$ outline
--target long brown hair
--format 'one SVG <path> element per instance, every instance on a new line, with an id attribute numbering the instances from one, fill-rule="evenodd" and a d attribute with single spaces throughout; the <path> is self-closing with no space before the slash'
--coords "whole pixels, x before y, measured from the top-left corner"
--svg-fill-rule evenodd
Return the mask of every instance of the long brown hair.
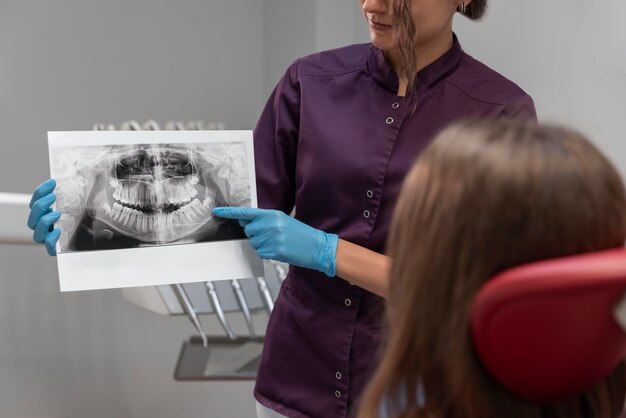
<path id="1" fill-rule="evenodd" d="M 414 0 L 393 0 L 392 7 L 392 22 L 394 26 L 394 39 L 395 45 L 399 52 L 398 74 L 400 78 L 406 78 L 408 85 L 407 89 L 410 91 L 415 87 L 416 78 L 418 71 L 418 65 L 416 57 L 416 28 L 413 21 L 411 12 L 412 6 Z M 471 20 L 478 20 L 484 15 L 487 5 L 487 0 L 472 0 L 467 6 L 463 14 Z"/>
<path id="2" fill-rule="evenodd" d="M 623 246 L 626 235 L 626 199 L 623 183 L 611 163 L 580 134 L 565 128 L 540 126 L 500 120 L 496 121 L 468 121 L 456 124 L 443 131 L 424 152 L 408 175 L 399 198 L 389 240 L 389 250 L 393 259 L 387 313 L 388 334 L 382 360 L 362 399 L 359 418 L 377 418 L 382 404 L 387 417 L 470 418 L 506 417 L 511 418 L 614 418 L 621 412 L 626 388 L 625 366 L 621 363 L 605 380 L 578 396 L 551 403 L 539 404 L 514 395 L 492 379 L 476 357 L 469 332 L 469 309 L 476 292 L 489 278 L 505 269 L 532 261 Z M 421 409 L 416 402 L 420 381 L 426 401 Z"/>

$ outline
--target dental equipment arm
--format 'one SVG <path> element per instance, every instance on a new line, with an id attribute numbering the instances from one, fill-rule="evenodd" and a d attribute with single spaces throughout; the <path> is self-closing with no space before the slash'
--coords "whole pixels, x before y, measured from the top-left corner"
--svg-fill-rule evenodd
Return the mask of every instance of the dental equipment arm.
<path id="1" fill-rule="evenodd" d="M 210 281 L 205 283 L 205 284 L 212 306 L 224 330 L 228 336 L 231 340 L 235 340 L 237 338 L 225 317 L 225 315 L 220 303 L 214 284 Z"/>
<path id="2" fill-rule="evenodd" d="M 202 338 L 203 346 L 207 346 L 207 336 L 201 323 L 196 313 L 195 309 L 191 303 L 182 285 L 180 284 L 173 284 L 172 287 L 179 298 L 181 304 L 187 316 L 190 320 Z"/>
<path id="3" fill-rule="evenodd" d="M 235 279 L 231 281 L 231 282 L 238 304 L 244 316 L 251 338 L 256 338 L 256 333 L 249 308 L 242 289 L 239 283 L 239 280 Z"/>
<path id="4" fill-rule="evenodd" d="M 262 296 L 268 315 L 272 312 L 274 307 L 274 303 L 270 293 L 266 282 L 264 278 L 258 276 L 257 280 L 258 286 Z"/>

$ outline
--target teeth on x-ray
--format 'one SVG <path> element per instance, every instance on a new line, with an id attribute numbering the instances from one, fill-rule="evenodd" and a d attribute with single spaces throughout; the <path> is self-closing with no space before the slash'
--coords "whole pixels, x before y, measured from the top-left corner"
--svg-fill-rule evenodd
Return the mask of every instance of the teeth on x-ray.
<path id="1" fill-rule="evenodd" d="M 69 249 L 114 248 L 136 245 L 157 245 L 243 238 L 245 235 L 239 225 L 213 216 L 212 211 L 215 206 L 229 206 L 231 201 L 241 205 L 250 204 L 249 184 L 241 179 L 248 179 L 247 151 L 243 143 L 189 144 L 139 144 L 106 146 L 94 151 L 94 147 L 86 147 L 79 152 L 69 153 L 66 163 L 68 172 L 72 170 L 77 161 L 94 161 L 92 165 L 86 165 L 80 172 L 71 174 L 81 179 L 75 183 L 75 194 L 86 196 L 84 212 L 76 212 L 81 221 L 70 239 Z M 90 190 L 82 190 L 85 184 L 90 185 Z"/>
<path id="2" fill-rule="evenodd" d="M 108 182 L 107 199 L 99 204 L 104 215 L 101 220 L 125 235 L 144 242 L 173 242 L 194 232 L 212 219 L 212 210 L 216 203 L 217 188 L 207 175 L 209 168 L 203 160 L 187 146 L 167 145 L 138 145 L 131 148 L 120 148 L 120 156 L 115 158 L 115 164 L 110 167 Z"/>
<path id="3" fill-rule="evenodd" d="M 161 210 L 168 205 L 176 205 L 180 206 L 188 203 L 199 194 L 193 186 L 187 182 L 182 183 L 179 181 L 169 182 L 165 181 L 167 184 L 155 187 L 152 183 L 147 183 L 116 180 L 112 196 L 116 201 L 120 202 L 124 205 L 139 208 L 148 208 L 151 210 Z"/>
<path id="4" fill-rule="evenodd" d="M 202 204 L 198 199 L 193 199 L 190 203 L 170 213 L 161 212 L 151 213 L 145 213 L 137 209 L 127 207 L 115 202 L 112 207 L 106 202 L 103 205 L 106 215 L 112 220 L 120 223 L 129 228 L 135 229 L 141 232 L 147 232 L 155 228 L 159 225 L 164 225 L 170 228 L 182 224 L 194 224 L 204 217 L 210 214 L 213 204 L 212 200 L 208 196 Z"/>

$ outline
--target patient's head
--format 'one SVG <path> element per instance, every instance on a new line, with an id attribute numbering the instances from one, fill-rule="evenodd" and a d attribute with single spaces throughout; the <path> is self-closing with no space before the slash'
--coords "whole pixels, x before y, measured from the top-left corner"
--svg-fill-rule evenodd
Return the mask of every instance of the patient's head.
<path id="1" fill-rule="evenodd" d="M 376 417 L 382 401 L 391 408 L 388 416 L 485 418 L 490 417 L 616 417 L 623 406 L 625 386 L 624 365 L 620 364 L 607 379 L 579 396 L 548 404 L 540 404 L 515 396 L 491 378 L 476 358 L 470 334 L 470 306 L 478 290 L 490 277 L 508 268 L 533 261 L 623 246 L 626 235 L 626 198 L 621 178 L 609 161 L 579 133 L 564 128 L 532 125 L 509 121 L 468 121 L 453 125 L 442 132 L 424 152 L 408 175 L 399 199 L 389 241 L 389 252 L 393 259 L 387 314 L 389 333 L 382 361 L 363 399 L 360 417 Z M 418 381 L 422 381 L 426 404 L 422 409 L 417 408 Z"/>

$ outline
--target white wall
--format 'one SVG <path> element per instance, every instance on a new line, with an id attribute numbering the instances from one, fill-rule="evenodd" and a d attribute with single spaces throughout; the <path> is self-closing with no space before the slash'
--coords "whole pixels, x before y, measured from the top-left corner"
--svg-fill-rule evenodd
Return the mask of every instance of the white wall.
<path id="1" fill-rule="evenodd" d="M 314 1 L 272 0 L 266 0 L 266 6 L 264 11 L 265 25 L 264 39 L 265 43 L 265 89 L 266 97 L 270 94 L 278 80 L 284 73 L 286 69 L 293 61 L 299 57 L 316 51 L 315 41 L 316 23 L 316 5 Z"/>
<path id="2" fill-rule="evenodd" d="M 524 1 L 491 1 L 488 15 L 484 21 L 476 23 L 457 17 L 456 30 L 466 51 L 515 81 L 534 97 L 541 121 L 569 124 L 586 133 L 616 164 L 622 173 L 626 173 L 626 152 L 624 126 L 626 115 L 626 17 L 626 3 L 620 0 L 587 1 L 583 0 L 528 0 Z"/>

